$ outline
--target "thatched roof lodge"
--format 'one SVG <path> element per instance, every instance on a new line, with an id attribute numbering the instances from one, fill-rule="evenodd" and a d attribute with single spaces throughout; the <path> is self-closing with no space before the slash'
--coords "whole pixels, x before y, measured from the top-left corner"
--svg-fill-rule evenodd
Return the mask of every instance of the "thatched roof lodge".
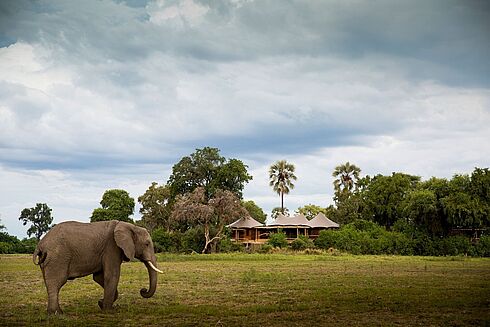
<path id="1" fill-rule="evenodd" d="M 338 228 L 339 225 L 326 217 L 322 212 L 309 221 L 304 215 L 300 214 L 290 217 L 279 214 L 275 220 L 268 224 L 263 224 L 250 217 L 243 217 L 227 226 L 232 229 L 232 236 L 234 241 L 250 244 L 251 243 L 265 243 L 271 233 L 277 232 L 280 230 L 285 233 L 287 238 L 291 241 L 302 235 L 312 238 L 317 238 L 321 230 L 332 228 Z"/>

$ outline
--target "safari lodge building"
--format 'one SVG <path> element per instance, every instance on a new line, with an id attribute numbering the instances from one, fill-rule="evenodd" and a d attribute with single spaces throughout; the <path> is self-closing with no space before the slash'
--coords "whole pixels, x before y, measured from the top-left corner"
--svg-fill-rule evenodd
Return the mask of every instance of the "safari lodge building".
<path id="1" fill-rule="evenodd" d="M 227 226 L 232 229 L 232 238 L 234 241 L 246 244 L 261 244 L 267 242 L 270 234 L 281 231 L 286 234 L 287 239 L 290 243 L 301 235 L 314 239 L 319 236 L 320 231 L 328 229 L 335 229 L 340 226 L 326 217 L 323 213 L 320 213 L 309 221 L 303 214 L 296 215 L 292 217 L 287 217 L 281 214 L 270 224 L 263 224 L 250 217 L 244 217 Z"/>

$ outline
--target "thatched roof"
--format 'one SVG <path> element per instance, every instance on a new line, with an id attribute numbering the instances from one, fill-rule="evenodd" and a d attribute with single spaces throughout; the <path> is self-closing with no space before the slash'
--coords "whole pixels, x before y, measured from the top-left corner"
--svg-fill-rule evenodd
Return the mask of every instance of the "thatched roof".
<path id="1" fill-rule="evenodd" d="M 319 214 L 309 221 L 304 215 L 300 214 L 290 217 L 284 216 L 283 214 L 279 214 L 274 221 L 266 226 L 249 216 L 243 217 L 236 221 L 226 226 L 228 227 L 240 229 L 241 228 L 271 227 L 297 227 L 299 226 L 309 228 L 338 228 L 339 224 L 336 223 L 327 218 L 323 213 L 319 213 Z"/>
<path id="2" fill-rule="evenodd" d="M 287 217 L 281 214 L 279 214 L 274 221 L 270 224 L 267 226 L 309 226 L 309 222 L 305 216 L 301 214 L 296 215 L 292 217 Z"/>
<path id="3" fill-rule="evenodd" d="M 249 216 L 245 216 L 234 222 L 228 225 L 227 226 L 227 227 L 236 228 L 251 228 L 263 226 L 263 224 L 257 221 L 251 217 Z"/>
<path id="4" fill-rule="evenodd" d="M 336 223 L 327 218 L 323 213 L 318 213 L 314 218 L 309 221 L 309 226 L 313 228 L 338 228 L 339 224 Z"/>

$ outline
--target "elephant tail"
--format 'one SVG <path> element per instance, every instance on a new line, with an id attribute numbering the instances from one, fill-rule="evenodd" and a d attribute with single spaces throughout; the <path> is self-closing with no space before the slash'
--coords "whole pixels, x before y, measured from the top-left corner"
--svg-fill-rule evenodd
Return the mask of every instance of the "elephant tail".
<path id="1" fill-rule="evenodd" d="M 39 265 L 43 263 L 45 261 L 47 254 L 48 253 L 44 252 L 40 249 L 39 250 L 39 245 L 37 245 L 35 250 L 33 254 L 33 262 L 35 265 Z M 36 260 L 37 259 L 39 260 Z"/>

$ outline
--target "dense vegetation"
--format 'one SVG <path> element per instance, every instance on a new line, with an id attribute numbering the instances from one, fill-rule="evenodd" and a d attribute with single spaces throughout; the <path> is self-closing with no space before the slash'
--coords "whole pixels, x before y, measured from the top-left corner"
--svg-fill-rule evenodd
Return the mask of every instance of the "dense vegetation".
<path id="1" fill-rule="evenodd" d="M 285 244 L 280 233 L 272 236 L 270 241 L 259 251 L 267 252 L 274 247 L 295 249 L 316 248 L 325 249 L 332 248 L 356 254 L 453 255 L 489 256 L 490 248 L 487 232 L 490 225 L 490 172 L 488 168 L 475 168 L 471 174 L 456 175 L 449 179 L 433 177 L 423 182 L 420 177 L 398 172 L 389 175 L 361 176 L 361 168 L 347 162 L 333 169 L 334 204 L 327 207 L 310 204 L 305 205 L 295 210 L 310 219 L 320 212 L 341 225 L 340 230 L 324 231 L 314 243 L 309 239 L 300 238 L 291 244 Z M 142 219 L 134 223 L 145 227 L 151 232 L 157 252 L 214 252 L 243 251 L 244 249 L 231 242 L 226 225 L 244 215 L 248 215 L 261 222 L 266 221 L 266 213 L 252 201 L 243 199 L 243 188 L 252 178 L 247 171 L 247 166 L 237 159 L 221 157 L 219 149 L 206 147 L 182 158 L 174 167 L 166 184 L 160 185 L 154 181 L 137 200 L 141 205 L 140 211 Z M 106 190 L 100 203 L 102 207 L 94 209 L 90 221 L 109 220 L 114 219 L 132 222 L 135 202 L 125 190 Z M 278 213 L 289 214 L 289 210 L 283 204 L 283 197 L 293 189 L 296 179 L 294 165 L 282 160 L 271 165 L 269 173 L 270 187 L 280 196 L 281 206 L 273 209 L 271 217 L 275 218 Z M 29 233 L 38 237 L 49 229 L 52 221 L 51 210 L 46 204 L 38 204 L 37 207 L 23 210 L 19 219 L 25 224 L 30 223 Z M 35 241 L 28 239 L 21 241 L 0 230 L 0 253 L 15 253 L 30 251 Z"/>

